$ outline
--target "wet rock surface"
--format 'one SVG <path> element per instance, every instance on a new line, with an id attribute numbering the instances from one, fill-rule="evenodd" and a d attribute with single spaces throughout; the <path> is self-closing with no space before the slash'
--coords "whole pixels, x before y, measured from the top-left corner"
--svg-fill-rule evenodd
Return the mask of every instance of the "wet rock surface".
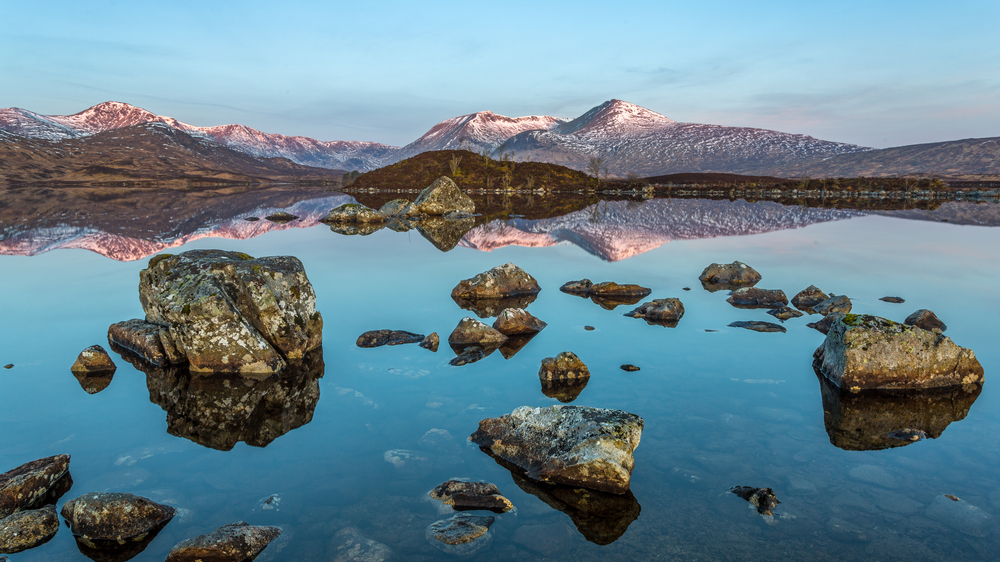
<path id="1" fill-rule="evenodd" d="M 803 313 L 786 306 L 784 307 L 771 309 L 766 312 L 783 322 L 792 318 L 803 317 Z"/>
<path id="2" fill-rule="evenodd" d="M 522 295 L 533 295 L 542 290 L 535 279 L 513 263 L 508 263 L 503 265 L 495 267 L 472 278 L 461 281 L 453 290 L 451 294 L 453 299 L 477 300 L 482 299 L 498 299 Z"/>
<path id="3" fill-rule="evenodd" d="M 813 307 L 831 297 L 814 285 L 810 286 L 796 294 L 791 300 L 791 304 L 796 308 L 808 313 L 813 314 Z"/>
<path id="4" fill-rule="evenodd" d="M 57 533 L 59 526 L 59 521 L 54 506 L 49 505 L 39 509 L 16 512 L 0 520 L 0 553 L 12 554 L 33 548 L 50 540 Z"/>
<path id="5" fill-rule="evenodd" d="M 141 543 L 150 538 L 171 520 L 176 513 L 176 509 L 133 494 L 96 492 L 86 494 L 65 503 L 61 512 L 77 541 L 89 548 L 97 550 L 116 550 L 130 542 Z"/>
<path id="6" fill-rule="evenodd" d="M 173 547 L 166 558 L 166 562 L 241 562 L 253 560 L 275 539 L 282 533 L 279 527 L 258 526 L 250 525 L 242 521 L 223 526 L 208 534 L 184 540 Z"/>
<path id="7" fill-rule="evenodd" d="M 735 260 L 732 264 L 720 264 L 714 263 L 705 268 L 699 278 L 704 288 L 712 292 L 723 290 L 731 290 L 743 287 L 751 287 L 761 280 L 761 275 L 751 267 L 744 263 Z"/>
<path id="8" fill-rule="evenodd" d="M 993 530 L 995 518 L 985 511 L 965 500 L 953 495 L 937 495 L 924 512 L 926 517 L 965 534 L 977 537 L 982 537 L 990 534 Z"/>
<path id="9" fill-rule="evenodd" d="M 573 352 L 560 352 L 556 357 L 543 358 L 540 369 L 538 373 L 539 378 L 544 381 L 564 381 L 589 379 L 590 375 L 589 368 Z"/>
<path id="10" fill-rule="evenodd" d="M 113 372 L 116 370 L 116 366 L 107 352 L 101 345 L 94 345 L 87 348 L 81 352 L 71 368 L 72 373 L 102 373 Z"/>
<path id="11" fill-rule="evenodd" d="M 571 281 L 566 283 L 560 287 L 560 291 L 581 296 L 600 297 L 637 297 L 641 299 L 651 293 L 650 289 L 634 284 L 619 284 L 615 282 L 607 282 L 593 283 L 588 279 L 584 279 L 579 281 Z"/>
<path id="12" fill-rule="evenodd" d="M 328 223 L 331 232 L 346 236 L 368 236 L 387 227 L 387 224 L 379 223 Z"/>
<path id="13" fill-rule="evenodd" d="M 761 289 L 754 287 L 747 287 L 734 290 L 732 294 L 727 300 L 733 306 L 739 308 L 781 308 L 788 304 L 788 300 L 784 292 L 779 289 Z"/>
<path id="14" fill-rule="evenodd" d="M 187 359 L 176 350 L 167 327 L 140 319 L 133 319 L 112 324 L 108 331 L 108 338 L 114 350 L 115 346 L 127 349 L 153 366 L 163 366 L 173 363 L 181 363 Z"/>
<path id="15" fill-rule="evenodd" d="M 488 510 L 497 513 L 504 513 L 513 508 L 512 503 L 502 495 L 495 484 L 483 482 L 467 482 L 455 480 L 449 480 L 428 492 L 430 497 L 451 506 L 457 510 Z"/>
<path id="16" fill-rule="evenodd" d="M 334 223 L 341 224 L 364 223 L 383 223 L 387 221 L 387 217 L 383 213 L 369 208 L 363 205 L 353 203 L 349 203 L 340 206 L 333 209 L 324 217 L 319 221 L 327 224 Z"/>
<path id="17" fill-rule="evenodd" d="M 623 364 L 620 368 L 625 371 L 628 372 L 636 372 L 640 370 L 641 369 L 637 366 L 632 364 Z"/>
<path id="18" fill-rule="evenodd" d="M 501 344 L 507 339 L 507 336 L 492 327 L 470 317 L 464 317 L 449 336 L 448 343 L 454 346 L 475 344 L 488 345 L 492 344 L 498 347 Z"/>
<path id="19" fill-rule="evenodd" d="M 852 309 L 852 303 L 848 297 L 843 295 L 837 296 L 830 295 L 831 297 L 815 305 L 813 309 L 817 314 L 828 315 L 835 313 L 839 313 L 848 314 Z"/>
<path id="20" fill-rule="evenodd" d="M 903 298 L 896 296 L 887 296 L 879 298 L 879 300 L 884 302 L 896 304 L 900 304 L 906 302 Z"/>
<path id="21" fill-rule="evenodd" d="M 389 345 L 398 345 L 414 343 L 419 343 L 426 339 L 424 335 L 405 331 L 397 330 L 382 329 L 366 332 L 360 335 L 356 342 L 356 346 L 364 348 L 371 348 Z"/>
<path id="22" fill-rule="evenodd" d="M 808 323 L 806 326 L 814 329 L 824 334 L 828 334 L 834 323 L 840 318 L 844 316 L 844 313 L 840 312 L 835 312 L 825 316 L 819 322 Z"/>
<path id="23" fill-rule="evenodd" d="M 332 562 L 384 562 L 392 557 L 393 551 L 387 545 L 365 537 L 356 527 L 347 527 L 337 532 L 334 536 L 333 542 L 336 555 Z"/>
<path id="24" fill-rule="evenodd" d="M 493 325 L 494 329 L 508 336 L 523 334 L 532 334 L 540 332 L 547 324 L 524 310 L 519 308 L 506 309 L 500 313 Z"/>
<path id="25" fill-rule="evenodd" d="M 947 331 L 947 326 L 932 311 L 925 309 L 920 309 L 909 315 L 904 321 L 904 324 L 932 331 L 936 330 L 942 332 Z"/>
<path id="26" fill-rule="evenodd" d="M 441 176 L 419 194 L 415 201 L 406 208 L 403 213 L 407 216 L 424 215 L 440 216 L 455 211 L 466 213 L 475 213 L 475 203 L 449 177 Z"/>
<path id="27" fill-rule="evenodd" d="M 492 535 L 489 531 L 490 527 L 495 521 L 494 516 L 481 516 L 469 514 L 459 514 L 450 518 L 432 523 L 427 529 L 426 535 L 429 542 L 437 548 L 445 552 L 461 555 L 470 555 L 482 549 L 491 542 Z"/>
<path id="28" fill-rule="evenodd" d="M 633 453 L 641 438 L 643 420 L 638 416 L 619 410 L 557 405 L 545 408 L 519 407 L 510 414 L 482 420 L 477 431 L 469 439 L 497 457 L 522 468 L 528 477 L 541 481 L 560 483 L 620 494 L 628 491 L 634 462 Z"/>
<path id="29" fill-rule="evenodd" d="M 682 302 L 676 298 L 668 298 L 666 299 L 656 299 L 643 303 L 635 309 L 625 314 L 625 316 L 644 319 L 651 325 L 661 325 L 669 327 L 675 327 L 684 314 L 685 310 Z"/>
<path id="30" fill-rule="evenodd" d="M 730 489 L 730 492 L 745 500 L 761 514 L 769 516 L 773 515 L 773 510 L 777 505 L 781 503 L 776 497 L 771 488 L 756 488 L 748 486 L 736 486 Z"/>
<path id="31" fill-rule="evenodd" d="M 972 350 L 960 347 L 941 334 L 874 316 L 847 314 L 833 323 L 824 343 L 814 354 L 819 371 L 841 388 L 852 390 L 879 388 L 886 389 L 926 388 L 979 383 L 983 381 L 983 369 Z"/>
<path id="32" fill-rule="evenodd" d="M 774 332 L 784 333 L 788 330 L 782 326 L 771 322 L 755 321 L 736 321 L 727 325 L 730 327 L 742 328 L 754 331 L 766 333 L 776 333 Z"/>
<path id="33" fill-rule="evenodd" d="M 29 506 L 46 496 L 55 485 L 68 471 L 70 460 L 70 455 L 58 455 L 29 462 L 0 475 L 0 519 L 4 518 Z"/>
<path id="34" fill-rule="evenodd" d="M 426 349 L 428 349 L 433 352 L 437 352 L 439 346 L 440 340 L 439 336 L 436 332 L 432 332 L 419 342 L 419 347 Z"/>

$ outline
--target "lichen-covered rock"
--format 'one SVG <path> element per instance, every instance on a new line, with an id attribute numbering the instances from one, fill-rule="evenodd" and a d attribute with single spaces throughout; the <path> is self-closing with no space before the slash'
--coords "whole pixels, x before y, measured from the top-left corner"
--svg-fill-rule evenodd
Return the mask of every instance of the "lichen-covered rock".
<path id="1" fill-rule="evenodd" d="M 482 420 L 477 431 L 470 436 L 471 441 L 489 450 L 496 456 L 525 470 L 526 475 L 536 480 L 561 483 L 620 494 L 629 490 L 631 473 L 634 467 L 633 451 L 639 444 L 643 426 L 643 419 L 631 413 L 617 410 L 557 405 L 545 408 L 521 407 L 506 415 Z"/>
<path id="2" fill-rule="evenodd" d="M 787 330 L 782 326 L 770 322 L 756 321 L 735 321 L 727 325 L 730 327 L 734 327 L 747 329 L 759 332 L 776 332 L 785 333 Z"/>
<path id="3" fill-rule="evenodd" d="M 671 327 L 676 326 L 677 322 L 683 317 L 685 310 L 682 302 L 676 298 L 669 298 L 665 299 L 656 299 L 643 303 L 637 308 L 625 314 L 625 316 L 644 319 L 650 324 L 666 325 Z"/>
<path id="4" fill-rule="evenodd" d="M 71 371 L 75 373 L 89 373 L 115 371 L 116 366 L 107 352 L 101 345 L 93 345 L 82 351 L 74 363 L 71 367 Z"/>
<path id="5" fill-rule="evenodd" d="M 588 295 L 593 284 L 589 279 L 583 279 L 578 281 L 570 281 L 562 285 L 559 290 L 565 293 L 586 296 Z"/>
<path id="6" fill-rule="evenodd" d="M 730 489 L 730 492 L 745 500 L 762 515 L 769 516 L 773 516 L 773 510 L 777 505 L 781 503 L 776 497 L 771 488 L 756 488 L 748 486 L 736 486 Z"/>
<path id="7" fill-rule="evenodd" d="M 788 300 L 784 292 L 779 289 L 772 290 L 753 287 L 747 287 L 736 289 L 726 301 L 738 308 L 781 308 L 788 304 Z"/>
<path id="8" fill-rule="evenodd" d="M 463 280 L 453 289 L 451 296 L 455 299 L 497 299 L 522 295 L 532 295 L 538 293 L 541 289 L 535 279 L 513 263 L 508 263 L 493 268 L 470 279 Z"/>
<path id="9" fill-rule="evenodd" d="M 427 528 L 426 535 L 429 542 L 437 548 L 448 553 L 466 556 L 478 551 L 490 543 L 493 534 L 488 532 L 490 527 L 495 521 L 494 516 L 480 516 L 468 514 L 458 514 L 448 519 L 434 522 Z"/>
<path id="10" fill-rule="evenodd" d="M 0 553 L 11 554 L 33 548 L 50 540 L 58 532 L 59 522 L 56 511 L 54 506 L 49 505 L 39 509 L 18 512 L 0 520 Z"/>
<path id="11" fill-rule="evenodd" d="M 437 332 L 433 332 L 421 340 L 418 345 L 422 348 L 427 349 L 433 352 L 437 352 L 439 345 L 440 338 Z"/>
<path id="12" fill-rule="evenodd" d="M 398 330 L 383 329 L 365 332 L 357 338 L 356 345 L 363 348 L 372 348 L 387 345 L 399 345 L 413 343 L 418 343 L 424 340 L 425 335 Z"/>
<path id="13" fill-rule="evenodd" d="M 531 334 L 539 332 L 546 327 L 546 323 L 540 320 L 524 310 L 519 308 L 513 308 L 509 309 L 505 309 L 497 318 L 492 327 L 505 335 L 510 336 L 520 334 Z"/>
<path id="14" fill-rule="evenodd" d="M 761 280 L 761 275 L 751 267 L 739 261 L 735 261 L 731 264 L 720 264 L 714 263 L 705 268 L 699 278 L 704 288 L 709 291 L 730 290 L 742 287 L 751 287 Z"/>
<path id="15" fill-rule="evenodd" d="M 454 480 L 450 480 L 429 491 L 428 496 L 451 506 L 457 510 L 488 510 L 497 513 L 504 513 L 513 508 L 512 503 L 502 495 L 495 484 L 483 482 L 469 482 Z"/>
<path id="16" fill-rule="evenodd" d="M 424 215 L 440 216 L 455 211 L 466 213 L 475 213 L 475 203 L 449 178 L 443 175 L 421 192 L 415 201 L 406 208 L 404 212 L 405 216 Z"/>
<path id="17" fill-rule="evenodd" d="M 130 542 L 142 542 L 158 531 L 170 521 L 176 513 L 176 509 L 133 494 L 93 492 L 66 502 L 61 511 L 77 541 L 92 549 L 99 550 L 109 549 L 115 550 Z"/>
<path id="18" fill-rule="evenodd" d="M 497 347 L 506 340 L 507 336 L 495 329 L 479 321 L 469 317 L 464 317 L 449 336 L 448 341 L 450 345 L 483 344 L 493 344 Z"/>
<path id="19" fill-rule="evenodd" d="M 385 223 L 328 223 L 331 231 L 338 234 L 348 236 L 356 236 L 354 235 L 366 236 L 370 235 L 386 227 Z"/>
<path id="20" fill-rule="evenodd" d="M 168 341 L 178 355 L 186 358 L 193 372 L 237 372 L 247 374 L 269 374 L 281 370 L 288 360 L 300 359 L 306 352 L 321 346 L 322 318 L 316 310 L 315 293 L 298 258 L 285 256 L 254 259 L 246 254 L 216 250 L 194 250 L 178 255 L 162 254 L 151 259 L 148 267 L 140 272 L 139 297 L 146 313 L 146 322 L 165 327 Z M 162 345 L 165 335 L 161 330 L 158 335 Z M 172 353 L 165 350 L 168 359 Z"/>
<path id="21" fill-rule="evenodd" d="M 51 488 L 67 473 L 71 456 L 63 454 L 49 457 L 33 461 L 20 466 L 0 475 L 0 520 L 29 506 L 41 498 L 45 497 Z"/>
<path id="22" fill-rule="evenodd" d="M 834 322 L 823 344 L 814 355 L 818 361 L 818 367 L 822 374 L 840 387 L 851 391 L 872 388 L 898 389 L 927 388 L 983 382 L 983 369 L 972 350 L 958 346 L 941 334 L 874 316 L 847 314 Z"/>
<path id="23" fill-rule="evenodd" d="M 791 300 L 792 305 L 800 310 L 811 313 L 814 306 L 831 297 L 814 285 L 810 286 L 796 294 Z"/>
<path id="24" fill-rule="evenodd" d="M 555 357 L 543 358 L 538 375 L 541 380 L 548 381 L 559 381 L 570 380 L 589 379 L 590 375 L 588 367 L 572 352 L 567 351 L 559 354 Z"/>
<path id="25" fill-rule="evenodd" d="M 369 208 L 363 205 L 354 203 L 347 203 L 333 209 L 324 217 L 319 221 L 324 223 L 349 224 L 360 223 L 364 224 L 371 223 L 383 223 L 387 221 L 387 217 L 382 213 Z"/>
<path id="26" fill-rule="evenodd" d="M 909 315 L 904 321 L 905 324 L 932 331 L 936 330 L 942 332 L 947 330 L 947 326 L 932 311 L 925 309 L 920 309 Z"/>
<path id="27" fill-rule="evenodd" d="M 841 313 L 846 314 L 850 312 L 852 308 L 852 304 L 849 298 L 845 295 L 835 296 L 831 295 L 831 297 L 815 305 L 812 309 L 817 313 L 825 316 L 834 313 Z"/>
<path id="28" fill-rule="evenodd" d="M 828 334 L 831 327 L 836 320 L 844 316 L 845 313 L 841 312 L 834 312 L 823 317 L 820 321 L 806 324 L 806 326 L 815 329 L 824 334 Z"/>
<path id="29" fill-rule="evenodd" d="M 155 366 L 163 366 L 174 363 L 183 363 L 186 359 L 176 348 L 166 327 L 158 324 L 154 324 L 141 319 L 133 319 L 113 324 L 108 329 L 108 338 L 111 343 L 126 349 L 142 358 L 147 362 Z"/>
<path id="30" fill-rule="evenodd" d="M 165 562 L 246 562 L 254 560 L 267 545 L 281 534 L 281 528 L 275 527 L 250 525 L 241 521 L 220 527 L 211 533 L 182 541 L 172 548 L 167 557 Z"/>
<path id="31" fill-rule="evenodd" d="M 799 311 L 786 306 L 784 307 L 771 309 L 767 311 L 767 313 L 782 321 L 784 321 L 789 319 L 803 316 L 803 313 Z"/>
<path id="32" fill-rule="evenodd" d="M 386 217 L 399 217 L 410 203 L 407 199 L 397 198 L 386 203 L 377 211 Z"/>
<path id="33" fill-rule="evenodd" d="M 446 217 L 428 217 L 416 223 L 416 229 L 424 238 L 442 252 L 448 252 L 455 248 L 465 235 L 475 227 L 475 219 L 464 216 L 456 216 L 450 215 Z"/>

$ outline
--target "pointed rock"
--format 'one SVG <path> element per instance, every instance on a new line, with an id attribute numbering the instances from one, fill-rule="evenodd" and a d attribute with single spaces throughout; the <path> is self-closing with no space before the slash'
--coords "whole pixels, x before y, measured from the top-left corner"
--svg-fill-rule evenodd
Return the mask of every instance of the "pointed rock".
<path id="1" fill-rule="evenodd" d="M 420 348 L 428 349 L 433 352 L 437 352 L 439 345 L 439 336 L 437 332 L 433 332 L 427 336 L 418 344 Z"/>
<path id="2" fill-rule="evenodd" d="M 71 371 L 75 373 L 99 373 L 113 372 L 116 370 L 116 366 L 107 352 L 101 345 L 93 345 L 82 351 L 75 362 L 71 367 Z"/>
<path id="3" fill-rule="evenodd" d="M 796 308 L 805 312 L 813 313 L 813 307 L 831 297 L 814 285 L 810 286 L 796 294 L 791 300 L 791 304 Z"/>
<path id="4" fill-rule="evenodd" d="M 905 324 L 921 328 L 927 330 L 943 332 L 947 330 L 947 326 L 932 311 L 925 309 L 919 309 L 907 317 L 904 321 Z"/>
<path id="5" fill-rule="evenodd" d="M 479 321 L 465 316 L 451 334 L 448 339 L 449 344 L 454 345 L 479 344 L 494 344 L 498 346 L 506 340 L 507 336 L 495 329 Z"/>
<path id="6" fill-rule="evenodd" d="M 443 175 L 422 191 L 414 202 L 405 209 L 405 216 L 424 215 L 439 216 L 455 211 L 466 213 L 475 213 L 475 203 L 449 178 Z"/>
<path id="7" fill-rule="evenodd" d="M 492 327 L 505 335 L 510 336 L 520 334 L 532 334 L 540 332 L 547 324 L 520 308 L 510 308 L 504 310 L 497 318 Z"/>
<path id="8" fill-rule="evenodd" d="M 410 203 L 407 199 L 397 198 L 386 203 L 377 211 L 386 217 L 396 217 L 401 215 L 404 210 Z"/>

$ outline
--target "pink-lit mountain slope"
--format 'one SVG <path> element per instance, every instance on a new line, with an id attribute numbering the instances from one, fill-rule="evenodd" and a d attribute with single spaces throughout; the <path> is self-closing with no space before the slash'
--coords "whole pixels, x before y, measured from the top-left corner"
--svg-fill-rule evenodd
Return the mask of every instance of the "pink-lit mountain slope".
<path id="1" fill-rule="evenodd" d="M 551 129 L 566 121 L 548 116 L 532 116 L 512 118 L 496 114 L 491 111 L 484 111 L 448 119 L 437 124 L 417 140 L 400 149 L 398 159 L 408 158 L 425 151 L 462 149 L 479 152 L 485 149 L 492 152 L 510 138 L 526 131 Z"/>

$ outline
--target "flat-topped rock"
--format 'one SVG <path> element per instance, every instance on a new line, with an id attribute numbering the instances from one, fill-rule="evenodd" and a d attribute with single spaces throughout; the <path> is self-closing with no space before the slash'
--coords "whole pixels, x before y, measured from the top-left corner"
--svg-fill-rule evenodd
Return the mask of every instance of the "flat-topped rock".
<path id="1" fill-rule="evenodd" d="M 440 550 L 456 555 L 467 556 L 476 552 L 490 543 L 492 535 L 489 531 L 490 526 L 496 521 L 494 516 L 480 516 L 469 514 L 459 514 L 450 518 L 432 523 L 427 529 L 426 536 L 429 542 Z"/>
<path id="2" fill-rule="evenodd" d="M 732 264 L 721 264 L 713 263 L 704 269 L 699 279 L 705 289 L 713 292 L 721 290 L 730 290 L 745 287 L 751 287 L 761 280 L 761 275 L 751 267 L 744 263 L 735 260 Z"/>
<path id="3" fill-rule="evenodd" d="M 371 348 L 389 345 L 389 346 L 423 342 L 425 335 L 399 330 L 382 329 L 365 332 L 357 338 L 356 345 L 363 348 Z"/>
<path id="4" fill-rule="evenodd" d="M 522 269 L 511 262 L 503 265 L 495 267 L 472 278 L 461 281 L 452 291 L 451 296 L 455 299 L 497 299 L 522 295 L 532 295 L 537 293 L 541 290 L 536 280 Z"/>
<path id="5" fill-rule="evenodd" d="M 803 313 L 799 311 L 786 306 L 784 307 L 771 309 L 766 312 L 783 322 L 789 319 L 803 316 Z"/>
<path id="6" fill-rule="evenodd" d="M 63 454 L 44 458 L 26 463 L 0 475 L 0 520 L 29 506 L 41 498 L 45 497 L 53 486 L 66 474 L 69 468 L 70 456 Z"/>
<path id="7" fill-rule="evenodd" d="M 738 308 L 781 308 L 788 304 L 788 300 L 784 292 L 779 289 L 761 289 L 754 287 L 747 287 L 734 290 L 732 294 L 726 301 Z"/>
<path id="8" fill-rule="evenodd" d="M 78 541 L 90 548 L 98 550 L 110 549 L 115 550 L 130 542 L 142 542 L 169 522 L 176 513 L 176 509 L 133 494 L 96 492 L 83 495 L 64 504 L 61 513 Z"/>
<path id="9" fill-rule="evenodd" d="M 665 299 L 656 299 L 643 303 L 637 308 L 623 315 L 630 317 L 646 319 L 647 323 L 672 326 L 676 326 L 677 322 L 683 317 L 685 310 L 682 302 L 676 298 L 669 298 Z"/>
<path id="10" fill-rule="evenodd" d="M 184 540 L 173 547 L 166 558 L 166 562 L 241 562 L 254 560 L 282 531 L 279 527 L 255 526 L 241 521 L 218 528 L 211 533 Z"/>
<path id="11" fill-rule="evenodd" d="M 71 371 L 75 373 L 100 373 L 113 372 L 116 370 L 116 366 L 111 358 L 103 347 L 99 345 L 93 345 L 83 350 L 71 367 Z"/>
<path id="12" fill-rule="evenodd" d="M 488 510 L 497 513 L 504 513 L 513 508 L 512 503 L 502 495 L 495 484 L 483 482 L 468 482 L 456 480 L 449 480 L 428 492 L 430 497 L 451 506 L 457 510 Z"/>
<path id="13" fill-rule="evenodd" d="M 767 333 L 772 332 L 784 333 L 788 330 L 782 326 L 774 323 L 761 321 L 736 321 L 727 325 L 730 327 L 734 327 L 746 329 L 754 331 Z"/>
<path id="14" fill-rule="evenodd" d="M 817 313 L 825 316 L 835 313 L 839 313 L 848 314 L 852 309 L 852 303 L 848 297 L 843 295 L 835 296 L 831 297 L 815 305 L 812 309 Z"/>
<path id="15" fill-rule="evenodd" d="M 508 336 L 523 334 L 531 334 L 538 333 L 548 325 L 521 308 L 510 308 L 504 310 L 497 318 L 493 325 L 494 329 Z"/>

